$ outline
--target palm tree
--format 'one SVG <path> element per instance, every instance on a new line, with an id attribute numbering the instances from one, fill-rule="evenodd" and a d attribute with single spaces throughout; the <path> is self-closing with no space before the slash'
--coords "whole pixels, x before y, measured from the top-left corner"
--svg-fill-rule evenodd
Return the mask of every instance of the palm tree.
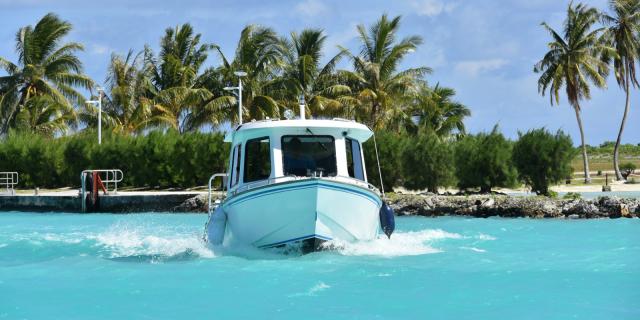
<path id="1" fill-rule="evenodd" d="M 606 77 L 609 71 L 608 65 L 599 58 L 603 54 L 615 54 L 611 48 L 605 46 L 599 39 L 602 29 L 592 29 L 593 25 L 597 22 L 599 15 L 597 10 L 581 4 L 575 6 L 571 3 L 567 10 L 567 17 L 564 23 L 564 32 L 562 36 L 543 22 L 542 26 L 550 33 L 553 39 L 548 45 L 549 50 L 542 59 L 534 66 L 534 72 L 541 73 L 538 83 L 538 90 L 543 95 L 549 91 L 551 105 L 559 102 L 560 97 L 559 90 L 564 87 L 569 102 L 575 112 L 580 132 L 585 179 L 585 184 L 591 181 L 586 147 L 582 122 L 580 101 L 591 97 L 590 82 L 600 88 L 606 87 Z"/>
<path id="2" fill-rule="evenodd" d="M 142 103 L 153 110 L 151 115 L 145 123 L 153 126 L 164 127 L 169 127 L 174 129 L 181 133 L 196 131 L 204 125 L 208 123 L 216 125 L 221 123 L 225 120 L 226 110 L 230 110 L 233 104 L 234 100 L 227 96 L 219 97 L 214 97 L 210 91 L 204 88 L 172 87 L 159 92 L 151 99 L 141 97 Z"/>
<path id="3" fill-rule="evenodd" d="M 145 128 L 153 110 L 150 104 L 143 103 L 143 98 L 149 98 L 154 89 L 151 79 L 143 66 L 142 53 L 134 54 L 131 49 L 124 57 L 114 53 L 111 57 L 110 63 L 108 67 L 106 80 L 107 90 L 106 95 L 103 99 L 102 109 L 103 113 L 103 125 L 116 133 L 125 134 L 136 134 Z M 93 105 L 86 105 L 86 110 L 81 115 L 81 119 L 90 126 L 97 126 L 97 108 Z"/>
<path id="4" fill-rule="evenodd" d="M 612 0 L 609 5 L 613 15 L 602 14 L 602 21 L 607 27 L 603 37 L 608 45 L 614 48 L 617 54 L 613 59 L 613 66 L 617 83 L 625 91 L 626 99 L 624 113 L 615 145 L 613 159 L 614 168 L 617 180 L 624 180 L 619 167 L 619 149 L 621 140 L 630 106 L 630 86 L 637 88 L 639 85 L 636 75 L 635 62 L 640 56 L 639 52 L 640 48 L 640 1 L 636 0 Z M 606 61 L 611 57 L 605 57 Z"/>
<path id="5" fill-rule="evenodd" d="M 165 89 L 176 87 L 191 87 L 197 82 L 200 70 L 209 55 L 206 53 L 214 47 L 209 44 L 200 44 L 201 34 L 195 34 L 192 26 L 188 23 L 174 28 L 167 28 L 160 44 L 161 49 L 158 58 L 154 57 L 152 51 L 147 47 L 145 51 L 151 78 L 159 91 Z"/>
<path id="6" fill-rule="evenodd" d="M 404 96 L 416 94 L 423 83 L 422 78 L 432 70 L 426 67 L 410 68 L 398 72 L 399 65 L 404 57 L 415 50 L 422 42 L 422 38 L 418 36 L 411 36 L 396 42 L 396 37 L 400 24 L 400 15 L 390 20 L 386 14 L 367 30 L 363 24 L 357 27 L 361 44 L 360 54 L 347 53 L 354 63 L 354 72 L 346 71 L 340 71 L 341 75 L 350 81 L 351 86 L 358 101 L 357 112 L 359 118 L 374 128 L 381 128 L 390 117 L 397 117 L 403 106 L 397 102 Z"/>
<path id="7" fill-rule="evenodd" d="M 193 28 L 188 23 L 173 29 L 167 29 L 161 41 L 161 52 L 157 59 L 148 47 L 145 50 L 145 59 L 147 63 L 147 70 L 155 87 L 150 92 L 151 98 L 143 97 L 141 102 L 153 111 L 147 123 L 155 125 L 171 127 L 183 132 L 196 130 L 207 123 L 216 124 L 220 123 L 226 109 L 230 109 L 234 99 L 224 96 L 216 96 L 201 84 L 207 82 L 204 78 L 210 76 L 210 72 L 199 73 L 208 56 L 207 52 L 215 46 L 208 44 L 200 44 L 201 34 L 194 34 Z"/>
<path id="8" fill-rule="evenodd" d="M 0 66 L 7 72 L 7 76 L 0 77 L 0 91 L 4 92 L 4 96 L 0 105 L 0 112 L 4 121 L 0 124 L 0 135 L 5 135 L 11 127 L 16 125 L 17 115 L 22 113 L 24 109 L 29 107 L 38 108 L 42 107 L 43 101 L 50 101 L 59 106 L 53 109 L 64 109 L 66 113 L 73 112 L 73 105 L 83 105 L 85 98 L 74 88 L 78 87 L 88 89 L 93 86 L 93 81 L 82 73 L 82 64 L 76 55 L 77 51 L 83 51 L 83 45 L 74 42 L 62 43 L 63 38 L 69 33 L 72 28 L 71 23 L 61 20 L 56 14 L 48 13 L 34 26 L 27 26 L 20 29 L 16 35 L 16 51 L 18 55 L 18 63 L 13 63 L 4 58 L 0 57 Z M 41 96 L 48 97 L 30 104 L 29 99 Z M 38 114 L 37 110 L 29 110 L 30 115 Z M 75 119 L 74 115 L 65 119 Z"/>
<path id="9" fill-rule="evenodd" d="M 466 130 L 463 119 L 471 115 L 469 108 L 453 99 L 455 95 L 455 90 L 451 88 L 442 87 L 438 84 L 433 88 L 423 87 L 420 94 L 417 97 L 413 109 L 413 116 L 418 116 L 418 127 L 422 129 L 426 128 L 434 131 L 437 136 L 446 138 L 451 137 L 458 138 L 466 134 Z"/>
<path id="10" fill-rule="evenodd" d="M 235 71 L 244 71 L 248 75 L 242 78 L 243 84 L 243 116 L 244 120 L 255 119 L 263 119 L 267 117 L 278 117 L 280 112 L 278 102 L 267 93 L 268 86 L 275 77 L 276 72 L 282 67 L 282 47 L 277 35 L 272 29 L 254 25 L 248 25 L 242 30 L 232 61 L 225 56 L 220 47 L 216 47 L 223 64 L 215 70 L 220 76 L 220 80 L 215 84 L 220 87 L 210 89 L 214 92 L 223 92 L 223 87 L 237 85 L 238 79 L 234 74 Z M 228 109 L 227 118 L 233 122 L 238 122 L 238 115 L 232 110 Z M 234 96 L 227 97 L 235 100 Z"/>
<path id="11" fill-rule="evenodd" d="M 336 65 L 345 53 L 341 51 L 329 60 L 325 65 L 321 67 L 322 52 L 326 39 L 323 31 L 318 29 L 305 29 L 299 34 L 292 31 L 290 40 L 282 39 L 284 62 L 283 75 L 272 82 L 269 88 L 274 88 L 280 98 L 279 105 L 294 108 L 298 105 L 298 99 L 301 94 L 304 98 L 308 107 L 307 112 L 319 116 L 344 116 L 346 113 L 343 107 L 354 102 L 349 86 L 339 83 L 335 70 Z"/>
<path id="12" fill-rule="evenodd" d="M 66 133 L 69 128 L 69 123 L 75 123 L 77 120 L 77 115 L 74 109 L 69 105 L 57 102 L 49 96 L 45 95 L 37 95 L 28 99 L 15 118 L 14 122 L 17 130 L 32 133 L 39 134 L 46 137 L 52 138 L 58 133 Z"/>

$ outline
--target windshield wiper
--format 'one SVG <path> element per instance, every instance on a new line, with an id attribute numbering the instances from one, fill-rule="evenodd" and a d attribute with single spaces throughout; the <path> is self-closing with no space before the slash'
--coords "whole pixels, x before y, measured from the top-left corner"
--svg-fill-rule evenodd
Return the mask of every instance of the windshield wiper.
<path id="1" fill-rule="evenodd" d="M 316 144 L 317 142 L 322 148 L 323 149 L 326 151 L 328 151 L 327 147 L 323 145 L 320 141 L 316 140 Z M 306 130 L 308 133 L 315 137 L 317 136 L 307 127 Z"/>

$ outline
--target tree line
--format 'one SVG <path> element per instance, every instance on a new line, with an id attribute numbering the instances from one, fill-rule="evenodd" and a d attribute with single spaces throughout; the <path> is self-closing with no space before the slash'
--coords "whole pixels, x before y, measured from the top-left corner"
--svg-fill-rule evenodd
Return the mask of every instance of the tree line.
<path id="1" fill-rule="evenodd" d="M 154 130 L 172 129 L 182 133 L 199 131 L 205 128 L 219 128 L 226 123 L 237 123 L 236 97 L 224 88 L 238 84 L 237 71 L 247 72 L 243 82 L 243 120 L 281 118 L 286 109 L 296 109 L 300 96 L 305 98 L 309 115 L 322 118 L 340 117 L 359 121 L 375 129 L 384 128 L 412 134 L 424 129 L 432 130 L 445 139 L 465 134 L 464 118 L 470 115 L 469 109 L 455 100 L 455 90 L 437 85 L 429 86 L 425 78 L 431 71 L 429 67 L 401 68 L 401 61 L 417 49 L 424 39 L 416 35 L 398 38 L 401 18 L 383 15 L 370 26 L 359 25 L 357 29 L 360 45 L 356 52 L 339 46 L 336 56 L 324 57 L 327 35 L 321 29 L 306 29 L 283 36 L 268 27 L 249 25 L 242 29 L 233 55 L 226 55 L 219 45 L 205 42 L 189 23 L 166 29 L 156 52 L 147 44 L 140 52 L 131 50 L 125 54 L 112 53 L 104 83 L 103 124 L 107 130 L 124 135 L 144 134 Z M 8 75 L 0 77 L 0 136 L 6 137 L 10 131 L 35 133 L 48 137 L 55 137 L 97 126 L 97 107 L 86 103 L 82 91 L 90 91 L 92 100 L 98 97 L 96 82 L 83 73 L 82 64 L 76 54 L 84 48 L 81 43 L 63 41 L 73 26 L 50 12 L 34 25 L 20 28 L 16 35 L 17 62 L 0 57 L 0 66 Z M 205 67 L 213 55 L 222 61 L 219 65 Z M 350 68 L 337 68 L 344 61 Z"/>
<path id="2" fill-rule="evenodd" d="M 517 141 L 508 140 L 495 125 L 492 131 L 475 134 L 469 134 L 452 143 L 443 141 L 432 131 L 423 131 L 412 137 L 389 131 L 377 131 L 376 136 L 378 145 L 383 182 L 386 190 L 399 186 L 412 190 L 425 190 L 436 193 L 443 188 L 456 188 L 463 191 L 490 193 L 495 188 L 517 188 L 523 184 L 529 186 L 532 192 L 542 195 L 551 195 L 550 186 L 570 180 L 572 175 L 571 161 L 576 154 L 571 138 L 562 131 L 553 133 L 544 128 L 520 132 Z M 380 185 L 372 142 L 368 141 L 364 147 L 369 182 Z"/>
<path id="3" fill-rule="evenodd" d="M 570 164 L 576 151 L 569 136 L 559 131 L 555 134 L 541 128 L 522 133 L 517 141 L 508 141 L 496 127 L 490 132 L 468 135 L 454 142 L 443 141 L 434 131 L 421 131 L 412 136 L 385 129 L 376 132 L 383 184 L 379 180 L 377 162 L 372 139 L 366 142 L 363 147 L 369 182 L 380 188 L 384 185 L 387 191 L 399 186 L 414 190 L 426 190 L 434 192 L 446 187 L 456 187 L 462 190 L 492 192 L 495 187 L 518 187 L 523 183 L 539 194 L 550 195 L 549 186 L 571 178 L 572 170 Z M 166 131 L 153 131 L 145 135 L 124 135 L 107 131 L 101 146 L 95 144 L 95 132 L 90 130 L 56 139 L 52 139 L 29 133 L 10 133 L 0 147 L 0 162 L 6 170 L 20 172 L 20 187 L 36 187 L 55 188 L 80 186 L 79 173 L 88 168 L 117 168 L 124 171 L 124 179 L 120 186 L 151 188 L 176 188 L 183 189 L 206 185 L 212 172 L 224 172 L 228 159 L 230 145 L 223 143 L 222 133 L 183 132 L 171 129 Z"/>

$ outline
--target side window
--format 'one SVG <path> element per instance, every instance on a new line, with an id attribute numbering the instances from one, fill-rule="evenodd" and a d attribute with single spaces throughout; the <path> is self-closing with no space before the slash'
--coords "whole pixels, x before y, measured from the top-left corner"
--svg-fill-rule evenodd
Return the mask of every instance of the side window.
<path id="1" fill-rule="evenodd" d="M 240 168 L 241 150 L 241 146 L 240 144 L 235 146 L 233 154 L 233 158 L 231 174 L 231 187 L 235 186 L 238 182 L 239 180 Z"/>
<path id="2" fill-rule="evenodd" d="M 347 167 L 349 176 L 360 180 L 364 180 L 363 163 L 361 155 L 362 155 L 361 150 L 360 143 L 356 140 L 345 138 L 345 144 L 347 159 Z"/>
<path id="3" fill-rule="evenodd" d="M 271 173 L 270 141 L 268 137 L 259 138 L 248 140 L 245 145 L 244 177 L 243 182 L 250 182 L 268 179 L 270 177 Z"/>

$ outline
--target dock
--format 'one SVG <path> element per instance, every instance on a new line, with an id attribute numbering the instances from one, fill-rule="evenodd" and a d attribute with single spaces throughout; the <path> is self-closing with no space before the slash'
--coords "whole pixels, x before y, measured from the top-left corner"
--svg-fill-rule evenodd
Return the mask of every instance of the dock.
<path id="1" fill-rule="evenodd" d="M 189 199 L 196 197 L 206 197 L 208 192 L 192 191 L 120 191 L 99 195 L 99 205 L 90 212 L 117 213 L 150 212 L 169 212 L 174 211 Z M 79 213 L 83 212 L 81 198 L 80 194 L 78 190 L 70 190 L 66 191 L 25 194 L 16 193 L 11 195 L 0 195 L 0 211 L 51 212 L 58 212 Z"/>

